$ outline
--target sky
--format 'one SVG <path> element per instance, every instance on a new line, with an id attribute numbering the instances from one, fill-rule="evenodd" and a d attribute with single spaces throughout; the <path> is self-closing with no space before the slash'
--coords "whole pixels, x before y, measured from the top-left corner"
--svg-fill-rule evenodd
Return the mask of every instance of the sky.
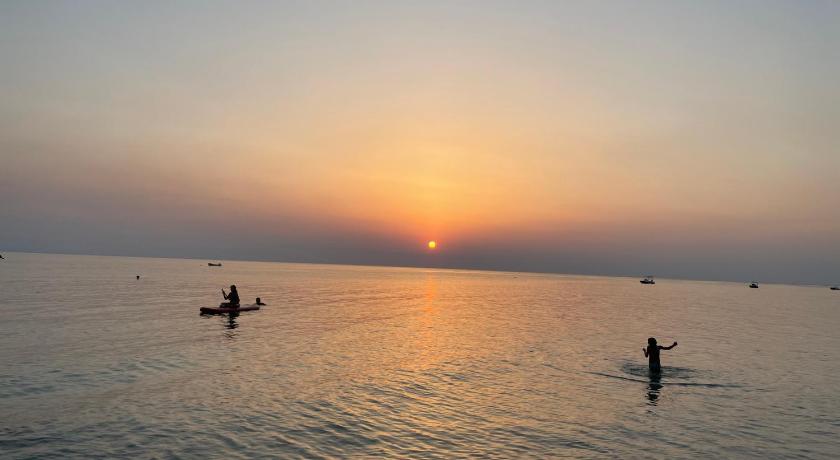
<path id="1" fill-rule="evenodd" d="M 840 283 L 840 3 L 831 1 L 734 1 L 524 1 L 365 1 L 225 2 L 5 1 L 0 10 L 0 250 L 71 253 L 443 267 L 767 282 Z"/>

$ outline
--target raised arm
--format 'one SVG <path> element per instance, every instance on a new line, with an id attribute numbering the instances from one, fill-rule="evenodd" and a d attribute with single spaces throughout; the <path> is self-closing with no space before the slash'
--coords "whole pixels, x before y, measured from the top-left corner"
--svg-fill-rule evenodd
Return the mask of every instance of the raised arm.
<path id="1" fill-rule="evenodd" d="M 643 348 L 643 352 L 645 357 L 648 357 L 648 353 L 647 348 Z"/>
<path id="2" fill-rule="evenodd" d="M 222 289 L 223 297 L 226 301 L 228 299 L 228 295 L 225 293 L 224 289 Z"/>
<path id="3" fill-rule="evenodd" d="M 679 343 L 675 342 L 670 346 L 666 347 L 660 347 L 660 348 L 665 350 L 669 350 L 677 346 L 678 344 Z"/>

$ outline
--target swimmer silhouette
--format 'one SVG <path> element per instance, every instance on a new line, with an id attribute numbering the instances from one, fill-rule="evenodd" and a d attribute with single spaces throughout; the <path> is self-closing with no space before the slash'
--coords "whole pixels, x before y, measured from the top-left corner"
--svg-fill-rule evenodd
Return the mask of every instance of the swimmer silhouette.
<path id="1" fill-rule="evenodd" d="M 140 275 L 136 275 L 136 279 L 139 280 L 140 279 Z"/>
<path id="2" fill-rule="evenodd" d="M 262 302 L 260 297 L 257 297 L 256 299 L 256 303 L 254 303 L 258 306 L 265 306 L 266 304 Z"/>
<path id="3" fill-rule="evenodd" d="M 644 355 L 649 358 L 649 368 L 652 373 L 661 373 L 660 354 L 660 350 L 669 350 L 678 345 L 675 341 L 671 346 L 667 347 L 659 346 L 655 338 L 652 337 L 648 339 L 648 344 L 647 348 L 643 348 Z"/>

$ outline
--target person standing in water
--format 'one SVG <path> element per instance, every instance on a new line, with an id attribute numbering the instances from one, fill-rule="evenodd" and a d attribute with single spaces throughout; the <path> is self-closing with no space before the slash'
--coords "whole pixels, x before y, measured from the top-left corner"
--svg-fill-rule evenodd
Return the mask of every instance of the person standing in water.
<path id="1" fill-rule="evenodd" d="M 239 295 L 237 289 L 235 285 L 231 285 L 229 294 L 225 293 L 224 289 L 222 289 L 223 296 L 226 301 L 221 305 L 235 308 L 239 308 L 240 300 Z"/>
<path id="2" fill-rule="evenodd" d="M 648 339 L 648 344 L 647 348 L 643 348 L 644 355 L 649 358 L 649 368 L 652 373 L 661 373 L 660 350 L 670 350 L 678 345 L 676 341 L 671 345 L 667 347 L 659 346 L 655 338 L 652 337 Z"/>

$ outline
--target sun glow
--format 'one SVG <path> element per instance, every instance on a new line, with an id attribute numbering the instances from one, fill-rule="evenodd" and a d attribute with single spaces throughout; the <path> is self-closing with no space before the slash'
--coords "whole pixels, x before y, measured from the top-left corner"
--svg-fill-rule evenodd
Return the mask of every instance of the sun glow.
<path id="1" fill-rule="evenodd" d="M 435 249 L 437 245 L 436 243 L 437 242 L 432 240 L 428 242 L 428 248 L 431 249 Z"/>

